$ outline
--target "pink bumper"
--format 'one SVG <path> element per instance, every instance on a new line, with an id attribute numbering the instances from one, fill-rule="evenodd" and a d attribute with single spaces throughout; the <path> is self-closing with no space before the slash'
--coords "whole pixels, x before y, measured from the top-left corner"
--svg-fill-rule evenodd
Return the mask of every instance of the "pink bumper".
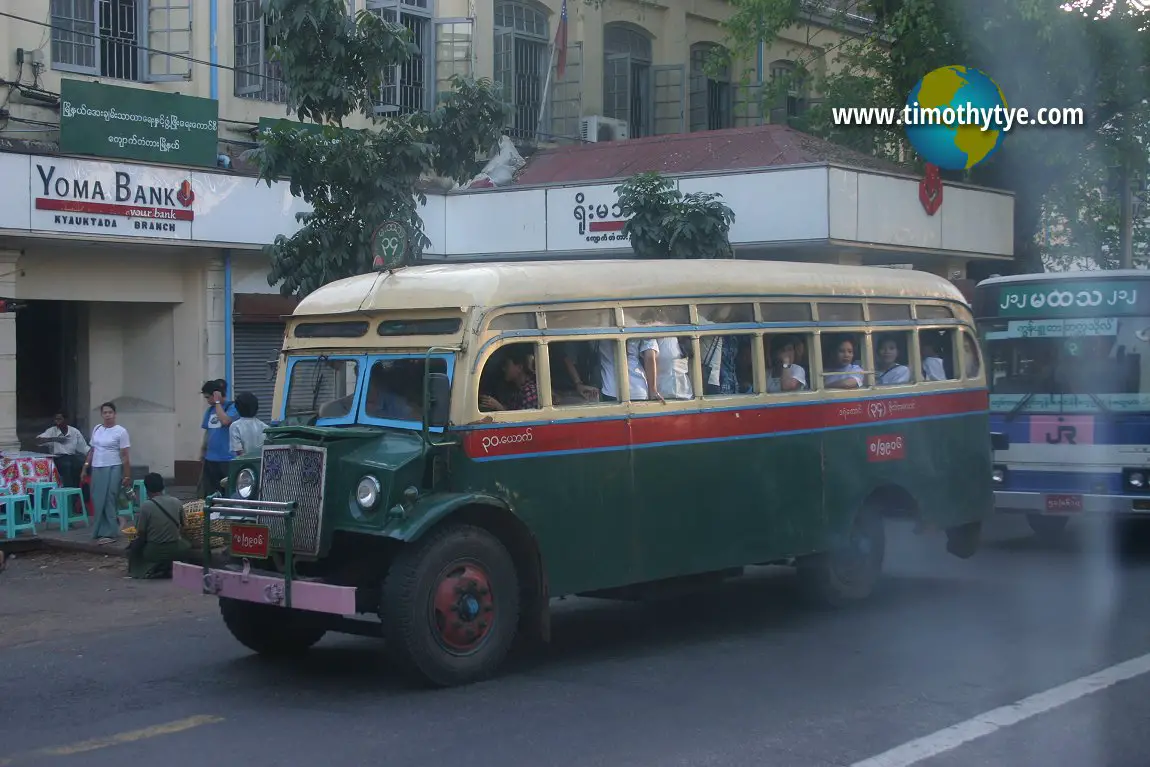
<path id="1" fill-rule="evenodd" d="M 284 579 L 278 577 L 244 573 L 211 568 L 205 576 L 202 567 L 176 561 L 173 565 L 173 581 L 176 586 L 205 594 L 264 604 L 284 606 L 285 588 Z M 291 587 L 292 608 L 346 616 L 356 615 L 355 588 L 295 580 Z"/>

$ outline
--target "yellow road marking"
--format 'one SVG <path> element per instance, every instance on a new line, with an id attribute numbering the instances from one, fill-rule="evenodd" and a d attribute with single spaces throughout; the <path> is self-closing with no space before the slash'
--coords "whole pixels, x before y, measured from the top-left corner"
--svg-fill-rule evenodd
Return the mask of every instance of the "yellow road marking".
<path id="1" fill-rule="evenodd" d="M 34 758 L 69 756 L 181 732 L 197 727 L 222 722 L 224 718 L 211 715 L 197 715 L 180 720 L 99 738 L 95 738 L 69 745 L 39 749 L 25 754 L 6 758 L 0 758 L 0 767 L 9 767 L 17 762 Z"/>

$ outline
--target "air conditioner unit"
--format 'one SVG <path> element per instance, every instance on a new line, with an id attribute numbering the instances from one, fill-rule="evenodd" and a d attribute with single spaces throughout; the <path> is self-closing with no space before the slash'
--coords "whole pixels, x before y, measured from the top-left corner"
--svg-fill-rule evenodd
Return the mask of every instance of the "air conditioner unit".
<path id="1" fill-rule="evenodd" d="M 581 118 L 580 123 L 581 140 L 588 142 L 619 141 L 629 139 L 629 127 L 627 121 L 601 116 L 590 116 Z"/>

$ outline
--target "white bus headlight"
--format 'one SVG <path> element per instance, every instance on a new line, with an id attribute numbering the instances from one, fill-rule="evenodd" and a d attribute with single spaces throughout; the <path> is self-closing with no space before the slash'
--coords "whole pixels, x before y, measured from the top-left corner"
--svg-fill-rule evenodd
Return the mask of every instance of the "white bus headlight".
<path id="1" fill-rule="evenodd" d="M 1145 487 L 1146 483 L 1145 475 L 1141 472 L 1133 472 L 1128 475 L 1128 480 L 1130 485 L 1137 488 L 1141 488 Z"/>
<path id="2" fill-rule="evenodd" d="M 1005 476 L 1005 471 L 1003 468 L 995 467 L 992 471 L 992 482 L 999 484 L 1003 483 Z"/>
<path id="3" fill-rule="evenodd" d="M 245 499 L 249 499 L 254 493 L 256 482 L 255 472 L 249 468 L 245 468 L 238 473 L 236 483 L 236 491 L 240 498 Z"/>
<path id="4" fill-rule="evenodd" d="M 363 477 L 359 482 L 356 489 L 356 501 L 360 508 L 364 510 L 369 510 L 375 506 L 379 500 L 381 492 L 381 486 L 377 479 L 369 475 Z"/>

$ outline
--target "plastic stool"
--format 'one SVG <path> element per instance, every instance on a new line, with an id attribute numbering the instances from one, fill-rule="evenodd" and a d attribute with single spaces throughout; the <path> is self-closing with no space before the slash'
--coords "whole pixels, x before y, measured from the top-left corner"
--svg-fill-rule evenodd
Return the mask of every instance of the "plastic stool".
<path id="1" fill-rule="evenodd" d="M 31 499 L 31 515 L 34 523 L 39 524 L 46 520 L 51 506 L 51 496 L 46 492 L 58 487 L 55 481 L 31 482 L 28 487 L 28 494 Z"/>
<path id="2" fill-rule="evenodd" d="M 0 497 L 0 521 L 4 521 L 4 529 L 9 540 L 17 537 L 19 530 L 31 530 L 35 534 L 36 526 L 35 521 L 23 522 L 18 521 L 18 516 L 28 516 L 31 520 L 31 499 L 26 495 L 5 495 Z"/>
<path id="3" fill-rule="evenodd" d="M 89 519 L 83 508 L 83 497 L 81 488 L 56 488 L 49 491 L 51 505 L 47 512 L 48 518 L 59 517 L 61 533 L 68 531 L 70 524 L 82 521 L 86 527 L 90 525 Z M 73 499 L 80 500 L 81 510 L 75 513 Z"/>

